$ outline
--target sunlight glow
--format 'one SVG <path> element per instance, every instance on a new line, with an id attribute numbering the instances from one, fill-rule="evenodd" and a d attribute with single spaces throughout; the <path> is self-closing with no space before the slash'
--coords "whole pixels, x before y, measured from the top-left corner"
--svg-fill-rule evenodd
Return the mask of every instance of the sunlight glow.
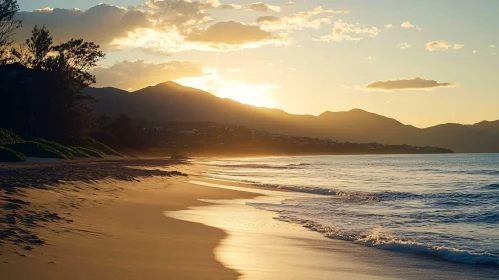
<path id="1" fill-rule="evenodd" d="M 258 85 L 242 83 L 238 82 L 226 82 L 219 87 L 218 87 L 216 95 L 219 97 L 232 99 L 242 103 L 251 105 L 259 107 L 274 107 L 273 100 L 269 91 L 279 88 L 279 86 L 270 84 L 262 84 Z"/>
<path id="2" fill-rule="evenodd" d="M 280 86 L 276 84 L 251 84 L 244 82 L 226 80 L 218 74 L 218 70 L 217 69 L 205 67 L 203 70 L 204 76 L 178 79 L 174 81 L 185 86 L 201 89 L 222 98 L 228 98 L 242 103 L 259 107 L 265 107 L 272 108 L 276 106 L 272 93 L 280 88 Z"/>

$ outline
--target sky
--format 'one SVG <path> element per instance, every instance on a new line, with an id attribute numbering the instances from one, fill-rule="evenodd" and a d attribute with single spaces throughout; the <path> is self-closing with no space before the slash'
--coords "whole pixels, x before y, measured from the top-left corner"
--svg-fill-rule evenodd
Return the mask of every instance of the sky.
<path id="1" fill-rule="evenodd" d="M 279 108 L 291 113 L 319 115 L 325 111 L 345 111 L 357 108 L 393 118 L 418 127 L 427 127 L 443 123 L 457 123 L 470 124 L 485 120 L 499 120 L 499 16 L 499 0 L 294 0 L 240 0 L 164 0 L 18 0 L 21 10 L 17 17 L 23 20 L 24 26 L 17 34 L 19 41 L 24 40 L 34 25 L 46 25 L 58 43 L 77 36 L 98 43 L 106 53 L 106 57 L 94 72 L 97 78 L 97 87 L 111 86 L 131 91 L 172 80 L 184 85 L 199 88 L 218 96 L 261 107 Z"/>

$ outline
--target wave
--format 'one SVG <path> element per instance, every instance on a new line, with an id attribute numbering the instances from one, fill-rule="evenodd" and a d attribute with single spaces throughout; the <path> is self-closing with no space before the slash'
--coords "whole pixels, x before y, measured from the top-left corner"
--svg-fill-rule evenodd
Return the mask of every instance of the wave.
<path id="1" fill-rule="evenodd" d="M 491 184 L 481 187 L 481 189 L 486 190 L 499 190 L 499 184 Z"/>
<path id="2" fill-rule="evenodd" d="M 205 164 L 207 165 L 220 167 L 235 168 L 251 168 L 272 169 L 298 169 L 304 166 L 308 166 L 311 164 L 305 163 L 301 163 L 297 164 L 278 165 L 264 164 Z"/>
<path id="3" fill-rule="evenodd" d="M 413 169 L 413 171 L 420 172 L 428 172 L 446 174 L 457 174 L 476 175 L 499 175 L 499 170 L 492 170 L 488 169 L 480 170 L 450 170 L 431 168 L 423 168 L 421 169 Z"/>
<path id="4" fill-rule="evenodd" d="M 493 265 L 499 265 L 499 256 L 485 253 L 477 253 L 441 246 L 430 245 L 409 240 L 403 240 L 395 238 L 387 234 L 383 234 L 380 230 L 374 230 L 367 234 L 349 233 L 334 229 L 313 221 L 294 217 L 281 215 L 276 218 L 278 220 L 291 223 L 299 224 L 309 229 L 320 233 L 328 238 L 340 240 L 349 241 L 366 246 L 387 250 L 408 253 L 423 255 L 435 256 L 452 262 L 456 262 L 472 264 Z"/>
<path id="5" fill-rule="evenodd" d="M 446 173 L 458 174 L 477 175 L 499 175 L 499 170 L 460 170 L 456 171 L 447 171 L 443 173 Z"/>
<path id="6" fill-rule="evenodd" d="M 296 192 L 307 193 L 316 195 L 333 196 L 340 198 L 349 202 L 379 202 L 380 200 L 376 195 L 371 193 L 357 192 L 349 192 L 336 190 L 332 189 L 315 187 L 297 186 L 289 186 L 274 184 L 257 184 L 248 182 L 256 186 L 268 188 L 280 189 L 285 190 Z"/>

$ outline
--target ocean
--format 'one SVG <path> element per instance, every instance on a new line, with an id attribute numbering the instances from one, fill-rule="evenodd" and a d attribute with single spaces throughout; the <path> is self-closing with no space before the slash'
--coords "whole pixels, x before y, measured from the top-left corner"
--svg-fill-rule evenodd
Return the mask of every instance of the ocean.
<path id="1" fill-rule="evenodd" d="M 315 195 L 282 200 L 280 203 L 248 203 L 252 206 L 275 212 L 277 220 L 297 224 L 321 233 L 328 238 L 344 240 L 366 246 L 393 251 L 437 257 L 450 261 L 474 264 L 499 265 L 499 154 L 449 154 L 445 155 L 358 155 L 232 158 L 200 162 L 209 167 L 204 176 L 214 179 L 248 183 L 273 189 L 283 189 Z"/>

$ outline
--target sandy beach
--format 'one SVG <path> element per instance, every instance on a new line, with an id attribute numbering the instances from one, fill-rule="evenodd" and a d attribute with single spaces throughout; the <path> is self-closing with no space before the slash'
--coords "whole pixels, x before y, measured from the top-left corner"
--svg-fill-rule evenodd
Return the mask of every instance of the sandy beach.
<path id="1" fill-rule="evenodd" d="M 498 271 L 494 268 L 482 268 L 384 251 L 324 238 L 321 234 L 299 226 L 274 220 L 275 214 L 249 206 L 252 201 L 273 201 L 302 194 L 269 190 L 241 184 L 209 180 L 201 177 L 199 166 L 171 161 L 151 160 L 121 160 L 64 164 L 12 165 L 0 167 L 1 187 L 0 191 L 1 215 L 0 271 L 3 279 L 490 279 Z"/>
<path id="2" fill-rule="evenodd" d="M 0 247 L 0 267 L 3 279 L 185 279 L 236 279 L 239 273 L 221 265 L 214 257 L 214 249 L 227 234 L 222 230 L 198 224 L 165 217 L 163 211 L 185 209 L 189 206 L 199 206 L 208 205 L 197 199 L 215 199 L 250 198 L 255 196 L 247 193 L 201 187 L 185 183 L 182 178 L 158 176 L 160 172 L 170 176 L 166 171 L 156 171 L 149 175 L 140 173 L 133 181 L 111 179 L 95 182 L 80 181 L 36 188 L 22 188 L 14 192 L 2 189 L 2 243 Z M 100 170 L 107 163 L 93 163 L 101 166 Z M 41 166 L 44 171 L 51 168 Z M 17 232 L 7 236 L 12 231 Z"/>

